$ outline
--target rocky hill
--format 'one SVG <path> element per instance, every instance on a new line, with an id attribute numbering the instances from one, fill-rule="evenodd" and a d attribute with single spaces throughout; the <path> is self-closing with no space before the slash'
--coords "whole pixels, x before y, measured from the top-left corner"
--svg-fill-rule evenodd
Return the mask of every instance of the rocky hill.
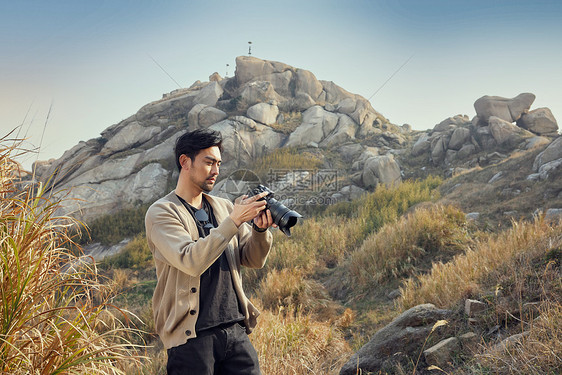
<path id="1" fill-rule="evenodd" d="M 65 211 L 86 221 L 139 204 L 148 204 L 173 187 L 177 174 L 173 157 L 173 147 L 176 137 L 187 129 L 207 127 L 220 131 L 225 137 L 221 178 L 214 193 L 234 197 L 226 182 L 242 168 L 249 168 L 254 161 L 283 148 L 313 154 L 320 162 L 319 169 L 337 171 L 337 184 L 324 193 L 327 202 L 351 199 L 380 184 L 393 185 L 405 178 L 420 178 L 432 173 L 447 177 L 496 165 L 517 155 L 536 153 L 532 168 L 524 179 L 536 182 L 547 181 L 562 165 L 562 148 L 557 123 L 548 108 L 531 109 L 535 96 L 527 92 L 510 99 L 492 96 L 481 97 L 474 102 L 476 116 L 458 115 L 443 120 L 432 129 L 423 132 L 413 131 L 409 125 L 396 126 L 374 109 L 365 98 L 349 92 L 330 81 L 317 80 L 312 72 L 277 62 L 244 56 L 236 59 L 235 77 L 223 78 L 217 73 L 212 74 L 207 82 L 196 82 L 188 88 L 173 91 L 141 108 L 136 114 L 104 130 L 99 138 L 81 142 L 66 152 L 60 159 L 38 162 L 33 165 L 36 176 L 57 191 L 64 191 L 71 199 L 65 201 Z M 314 172 L 302 169 L 300 177 L 292 176 L 294 186 Z M 288 185 L 285 177 L 285 184 L 278 181 L 274 188 L 282 189 Z M 560 201 L 560 192 L 550 192 Z M 502 172 L 497 170 L 496 180 L 500 179 Z"/>
<path id="2" fill-rule="evenodd" d="M 536 258 L 528 267 L 526 275 L 545 279 L 536 267 L 547 251 L 554 260 L 552 283 L 559 288 L 560 240 L 559 231 L 546 238 L 539 230 L 542 224 L 518 227 L 528 237 L 536 237 L 538 241 L 522 245 L 518 238 L 504 237 L 475 245 L 465 231 L 466 217 L 484 229 L 480 235 L 513 219 L 530 218 L 542 210 L 549 217 L 562 217 L 562 138 L 558 133 L 558 124 L 548 108 L 531 109 L 535 96 L 528 92 L 512 98 L 485 96 L 474 100 L 475 116 L 457 115 L 445 119 L 426 131 L 413 131 L 409 125 L 397 126 L 375 110 L 365 98 L 348 92 L 332 82 L 317 80 L 311 72 L 280 63 L 238 56 L 235 77 L 223 78 L 214 72 L 207 82 L 195 82 L 191 87 L 174 91 L 143 107 L 134 115 L 106 129 L 99 138 L 81 142 L 57 160 L 34 163 L 35 175 L 50 188 L 71 198 L 64 201 L 64 210 L 86 221 L 129 208 L 147 205 L 174 187 L 177 175 L 172 148 L 178 135 L 189 129 L 208 127 L 220 131 L 225 138 L 221 178 L 212 193 L 233 198 L 247 189 L 247 184 L 263 177 L 258 171 L 265 164 L 275 176 L 266 182 L 278 193 L 293 192 L 305 200 L 289 195 L 281 195 L 301 208 L 353 199 L 382 185 L 394 186 L 406 179 L 421 179 L 433 174 L 443 177 L 440 201 L 459 207 L 462 226 L 461 239 L 452 237 L 452 244 L 481 248 L 485 261 L 504 247 L 504 257 L 513 256 L 511 248 L 518 248 L 523 255 L 538 247 Z M 386 311 L 402 291 L 395 289 L 409 273 L 392 270 L 395 274 L 359 296 L 367 296 L 389 323 L 381 328 L 341 367 L 341 374 L 357 373 L 358 369 L 394 373 L 423 353 L 424 366 L 449 367 L 460 347 L 476 346 L 482 338 L 505 345 L 518 338 L 500 330 L 502 322 L 488 320 L 495 308 L 504 316 L 537 307 L 534 288 L 525 299 L 509 299 L 512 282 L 496 275 L 506 289 L 499 294 L 498 283 L 492 297 L 473 293 L 463 303 L 462 311 L 450 306 L 445 310 L 426 303 L 413 307 L 389 320 Z M 273 268 L 260 283 L 274 282 L 276 277 L 289 285 L 286 275 L 294 275 L 298 282 L 314 284 L 325 308 L 330 297 L 353 306 L 356 297 L 351 293 L 353 257 L 364 275 L 372 273 L 372 268 L 362 268 L 377 259 L 400 258 L 395 255 L 374 255 L 362 262 L 360 255 L 392 235 L 384 231 L 345 249 L 344 242 L 335 245 L 337 256 L 352 255 L 340 263 L 328 254 L 325 268 L 321 264 L 314 275 L 284 273 Z M 316 230 L 317 242 L 326 236 L 325 227 L 351 237 L 362 221 L 340 220 L 345 228 L 335 228 L 331 217 L 317 222 L 313 218 L 308 221 L 310 233 L 292 236 L 290 243 L 310 257 L 321 257 L 309 243 Z M 432 253 L 428 247 L 421 259 L 408 255 L 408 262 L 418 262 L 412 274 L 422 277 L 435 262 L 441 265 L 448 259 Z M 284 150 L 291 150 L 292 155 L 310 155 L 313 162 L 289 169 L 274 163 Z M 90 243 L 85 250 L 96 259 L 120 251 L 126 240 L 110 247 Z M 452 327 L 423 351 L 428 338 L 445 318 Z M 417 221 L 415 210 L 409 210 L 394 229 L 400 231 Z M 469 274 L 492 267 L 486 262 L 477 267 L 470 257 L 466 269 Z M 437 238 L 454 234 L 454 225 L 445 223 Z M 401 250 L 420 249 L 418 245 L 396 241 Z M 431 235 L 425 226 L 419 229 L 424 240 Z M 375 329 L 368 318 L 360 329 Z M 271 257 L 292 258 L 279 250 Z M 518 275 L 523 268 L 519 262 L 513 274 Z M 276 300 L 280 300 L 278 288 L 273 291 Z M 286 267 L 292 271 L 298 267 L 291 263 Z M 456 282 L 451 290 L 463 289 Z M 382 216 L 382 210 L 368 214 Z M 436 252 L 448 252 L 438 245 Z M 475 287 L 466 281 L 467 290 Z M 456 278 L 459 271 L 451 267 Z M 311 290 L 309 285 L 298 290 Z"/>

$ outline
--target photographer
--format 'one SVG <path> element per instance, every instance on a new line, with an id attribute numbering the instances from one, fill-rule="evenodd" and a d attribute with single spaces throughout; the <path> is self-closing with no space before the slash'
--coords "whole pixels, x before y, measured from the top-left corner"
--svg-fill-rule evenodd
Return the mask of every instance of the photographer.
<path id="1" fill-rule="evenodd" d="M 221 134 L 211 130 L 201 129 L 185 133 L 177 139 L 175 149 L 175 159 L 180 173 L 175 190 L 154 203 L 147 212 L 145 220 L 147 240 L 154 257 L 158 281 L 152 298 L 156 331 L 168 352 L 167 374 L 260 374 L 257 354 L 247 335 L 255 326 L 259 312 L 243 293 L 240 265 L 253 268 L 263 268 L 272 244 L 272 235 L 267 229 L 274 224 L 269 210 L 265 209 L 266 203 L 263 199 L 267 191 L 251 197 L 240 197 L 234 205 L 228 200 L 208 195 L 216 182 L 221 162 Z M 246 224 L 253 219 L 253 226 Z"/>

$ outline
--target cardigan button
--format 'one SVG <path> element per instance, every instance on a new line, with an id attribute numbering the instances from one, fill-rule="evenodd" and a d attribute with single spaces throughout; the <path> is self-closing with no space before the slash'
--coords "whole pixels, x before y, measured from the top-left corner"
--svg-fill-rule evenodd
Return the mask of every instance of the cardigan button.
<path id="1" fill-rule="evenodd" d="M 189 311 L 190 315 L 195 315 L 196 314 L 196 310 L 191 310 Z"/>
<path id="2" fill-rule="evenodd" d="M 186 333 L 187 336 L 190 336 L 192 332 L 189 330 L 187 330 Z"/>
<path id="3" fill-rule="evenodd" d="M 196 293 L 197 291 L 198 290 L 194 287 L 192 287 L 191 290 L 192 293 Z"/>

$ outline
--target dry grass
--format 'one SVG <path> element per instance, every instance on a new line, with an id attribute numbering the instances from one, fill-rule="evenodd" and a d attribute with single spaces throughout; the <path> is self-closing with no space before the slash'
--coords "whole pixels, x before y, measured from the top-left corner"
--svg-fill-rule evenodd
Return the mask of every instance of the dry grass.
<path id="1" fill-rule="evenodd" d="M 540 317 L 532 322 L 529 330 L 517 340 L 502 344 L 486 345 L 474 358 L 471 364 L 472 374 L 520 374 L 535 375 L 558 374 L 562 373 L 562 305 L 558 303 L 548 303 L 540 310 Z"/>
<path id="2" fill-rule="evenodd" d="M 285 120 L 280 124 L 276 123 L 269 126 L 278 132 L 286 135 L 290 135 L 298 126 L 302 124 L 302 112 L 292 111 L 290 112 L 281 112 Z"/>
<path id="3" fill-rule="evenodd" d="M 349 265 L 349 269 L 355 293 L 365 293 L 379 285 L 394 279 L 400 279 L 429 268 L 433 261 L 446 260 L 458 253 L 464 251 L 470 240 L 464 213 L 455 207 L 438 205 L 428 208 L 417 209 L 412 214 L 402 217 L 396 222 L 386 224 L 377 232 L 367 237 L 359 249 L 351 254 Z"/>
<path id="4" fill-rule="evenodd" d="M 0 312 L 0 372 L 8 374 L 42 374 L 75 373 L 122 374 L 121 365 L 127 363 L 140 366 L 140 357 L 135 354 L 135 348 L 123 337 L 134 333 L 135 329 L 129 329 L 106 308 L 111 292 L 98 277 L 95 266 L 76 257 L 67 249 L 72 243 L 69 233 L 77 225 L 72 219 L 55 215 L 60 202 L 44 195 L 41 185 L 20 184 L 11 155 L 17 151 L 18 142 L 5 137 L 0 140 L 0 260 L 1 297 Z"/>
<path id="5" fill-rule="evenodd" d="M 271 170 L 285 170 L 289 171 L 294 170 L 317 170 L 322 164 L 322 160 L 315 155 L 309 152 L 301 152 L 294 148 L 280 148 L 274 150 L 270 153 L 255 161 L 249 168 L 264 180 L 267 177 Z"/>
<path id="6" fill-rule="evenodd" d="M 439 307 L 450 308 L 464 297 L 482 292 L 482 281 L 491 273 L 505 268 L 509 263 L 514 263 L 521 257 L 534 258 L 544 256 L 556 243 L 560 244 L 562 240 L 562 225 L 549 223 L 540 217 L 533 222 L 515 222 L 511 229 L 478 240 L 474 247 L 467 250 L 465 254 L 458 255 L 449 263 L 435 263 L 429 274 L 407 280 L 401 291 L 400 307 L 404 310 L 421 303 L 432 303 Z M 512 270 L 518 268 L 512 266 Z"/>
<path id="7" fill-rule="evenodd" d="M 265 310 L 260 317 L 258 325 L 252 334 L 250 338 L 258 353 L 261 370 L 266 375 L 309 374 L 338 374 L 345 361 L 351 354 L 350 349 L 336 323 L 316 321 L 310 315 L 300 314 L 286 314 L 282 311 L 275 311 Z"/>
<path id="8" fill-rule="evenodd" d="M 303 313 L 314 316 L 317 320 L 330 319 L 338 314 L 339 305 L 330 299 L 324 287 L 317 281 L 308 279 L 302 269 L 294 268 L 296 269 L 283 269 L 279 271 L 275 270 L 270 271 L 260 284 L 258 294 L 265 309 L 272 311 L 282 311 L 286 314 L 290 314 Z"/>

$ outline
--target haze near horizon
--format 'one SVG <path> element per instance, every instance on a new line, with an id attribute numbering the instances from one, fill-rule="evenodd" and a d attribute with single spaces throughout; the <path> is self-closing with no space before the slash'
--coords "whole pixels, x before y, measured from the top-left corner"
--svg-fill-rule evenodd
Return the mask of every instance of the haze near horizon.
<path id="1" fill-rule="evenodd" d="M 28 170 L 34 161 L 56 158 L 79 142 L 98 137 L 104 129 L 134 114 L 142 106 L 179 87 L 188 87 L 197 80 L 206 81 L 214 71 L 223 76 L 233 76 L 236 56 L 247 55 L 250 45 L 252 56 L 277 61 L 312 72 L 318 79 L 332 81 L 343 88 L 369 99 L 373 107 L 396 125 L 409 124 L 416 130 L 429 129 L 447 117 L 462 114 L 474 117 L 473 101 L 484 95 L 513 97 L 522 92 L 532 92 L 537 96 L 532 108 L 549 107 L 559 122 L 562 110 L 559 91 L 562 86 L 561 58 L 562 4 L 556 1 L 474 1 L 469 3 L 445 1 L 358 1 L 343 3 L 334 1 L 282 2 L 246 1 L 238 3 L 215 1 L 172 1 L 164 3 L 145 1 L 103 1 L 92 3 L 61 1 L 51 4 L 38 1 L 9 2 L 2 5 L 0 46 L 4 52 L 0 64 L 0 99 L 3 104 L 0 113 L 2 136 L 20 125 L 19 135 L 28 138 L 28 148 L 40 147 L 39 152 L 21 161 Z"/>

